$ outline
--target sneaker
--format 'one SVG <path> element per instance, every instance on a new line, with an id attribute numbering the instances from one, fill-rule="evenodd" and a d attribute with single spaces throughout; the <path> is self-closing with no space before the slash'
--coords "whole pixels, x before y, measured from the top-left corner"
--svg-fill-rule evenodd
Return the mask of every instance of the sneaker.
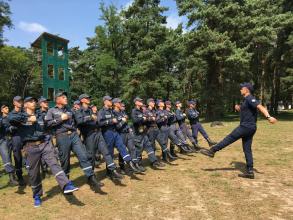
<path id="1" fill-rule="evenodd" d="M 41 197 L 37 195 L 34 197 L 34 207 L 36 207 L 36 208 L 41 206 L 42 200 L 41 202 Z"/>
<path id="2" fill-rule="evenodd" d="M 78 190 L 79 188 L 74 186 L 72 182 L 70 180 L 65 186 L 63 192 L 65 193 L 63 194 L 68 194 Z"/>

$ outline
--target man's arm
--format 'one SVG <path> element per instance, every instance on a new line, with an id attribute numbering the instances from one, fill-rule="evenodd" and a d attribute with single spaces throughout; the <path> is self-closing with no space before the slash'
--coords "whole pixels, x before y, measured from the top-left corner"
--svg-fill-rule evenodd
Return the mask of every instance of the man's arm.
<path id="1" fill-rule="evenodd" d="M 266 108 L 260 104 L 258 106 L 257 104 L 257 109 L 266 117 L 271 124 L 273 124 L 277 122 L 277 119 L 271 116 L 270 115 Z"/>

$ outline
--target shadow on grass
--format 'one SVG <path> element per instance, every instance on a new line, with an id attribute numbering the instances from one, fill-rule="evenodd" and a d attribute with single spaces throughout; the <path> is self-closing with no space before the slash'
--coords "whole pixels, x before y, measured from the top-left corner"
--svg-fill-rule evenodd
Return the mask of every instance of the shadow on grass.
<path id="1" fill-rule="evenodd" d="M 233 161 L 229 164 L 233 166 L 233 167 L 216 168 L 202 169 L 204 171 L 233 171 L 237 170 L 243 173 L 247 172 L 246 171 L 246 163 L 237 161 Z M 253 170 L 257 173 L 262 174 L 264 173 L 260 172 L 256 169 Z"/>

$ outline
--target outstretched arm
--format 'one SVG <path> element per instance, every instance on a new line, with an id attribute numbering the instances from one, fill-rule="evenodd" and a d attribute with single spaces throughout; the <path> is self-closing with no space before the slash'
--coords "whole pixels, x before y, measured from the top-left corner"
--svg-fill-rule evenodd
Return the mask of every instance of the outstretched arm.
<path id="1" fill-rule="evenodd" d="M 258 106 L 257 104 L 257 109 L 267 118 L 269 122 L 273 124 L 277 122 L 277 119 L 271 116 L 270 115 L 266 108 L 260 104 Z"/>

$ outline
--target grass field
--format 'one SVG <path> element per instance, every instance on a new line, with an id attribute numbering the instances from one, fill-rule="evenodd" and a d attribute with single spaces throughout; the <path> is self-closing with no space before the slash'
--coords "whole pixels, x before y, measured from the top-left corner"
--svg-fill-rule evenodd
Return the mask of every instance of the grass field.
<path id="1" fill-rule="evenodd" d="M 176 160 L 172 165 L 167 165 L 164 170 L 152 170 L 149 166 L 145 175 L 139 175 L 131 178 L 127 175 L 120 184 L 114 183 L 105 177 L 104 164 L 95 170 L 97 175 L 105 185 L 100 192 L 93 192 L 87 184 L 75 158 L 72 160 L 73 168 L 71 178 L 80 189 L 73 195 L 64 197 L 60 191 L 54 178 L 50 177 L 43 181 L 44 193 L 42 208 L 33 208 L 32 193 L 30 187 L 22 188 L 5 186 L 8 180 L 5 174 L 0 179 L 0 219 L 118 219 L 172 219 L 176 220 L 187 219 L 293 219 L 293 112 L 285 112 L 280 115 L 279 124 L 271 125 L 265 120 L 259 120 L 258 129 L 254 139 L 253 148 L 255 163 L 256 179 L 252 180 L 239 178 L 237 174 L 242 172 L 245 168 L 244 158 L 240 141 L 220 152 L 213 159 L 207 158 L 199 154 L 195 154 L 187 156 L 180 155 L 181 159 Z M 239 121 L 234 118 L 228 118 L 224 123 L 224 127 L 211 128 L 207 122 L 202 124 L 214 140 L 220 140 L 237 126 Z M 200 145 L 207 146 L 201 136 Z M 161 154 L 158 149 L 157 154 Z"/>

